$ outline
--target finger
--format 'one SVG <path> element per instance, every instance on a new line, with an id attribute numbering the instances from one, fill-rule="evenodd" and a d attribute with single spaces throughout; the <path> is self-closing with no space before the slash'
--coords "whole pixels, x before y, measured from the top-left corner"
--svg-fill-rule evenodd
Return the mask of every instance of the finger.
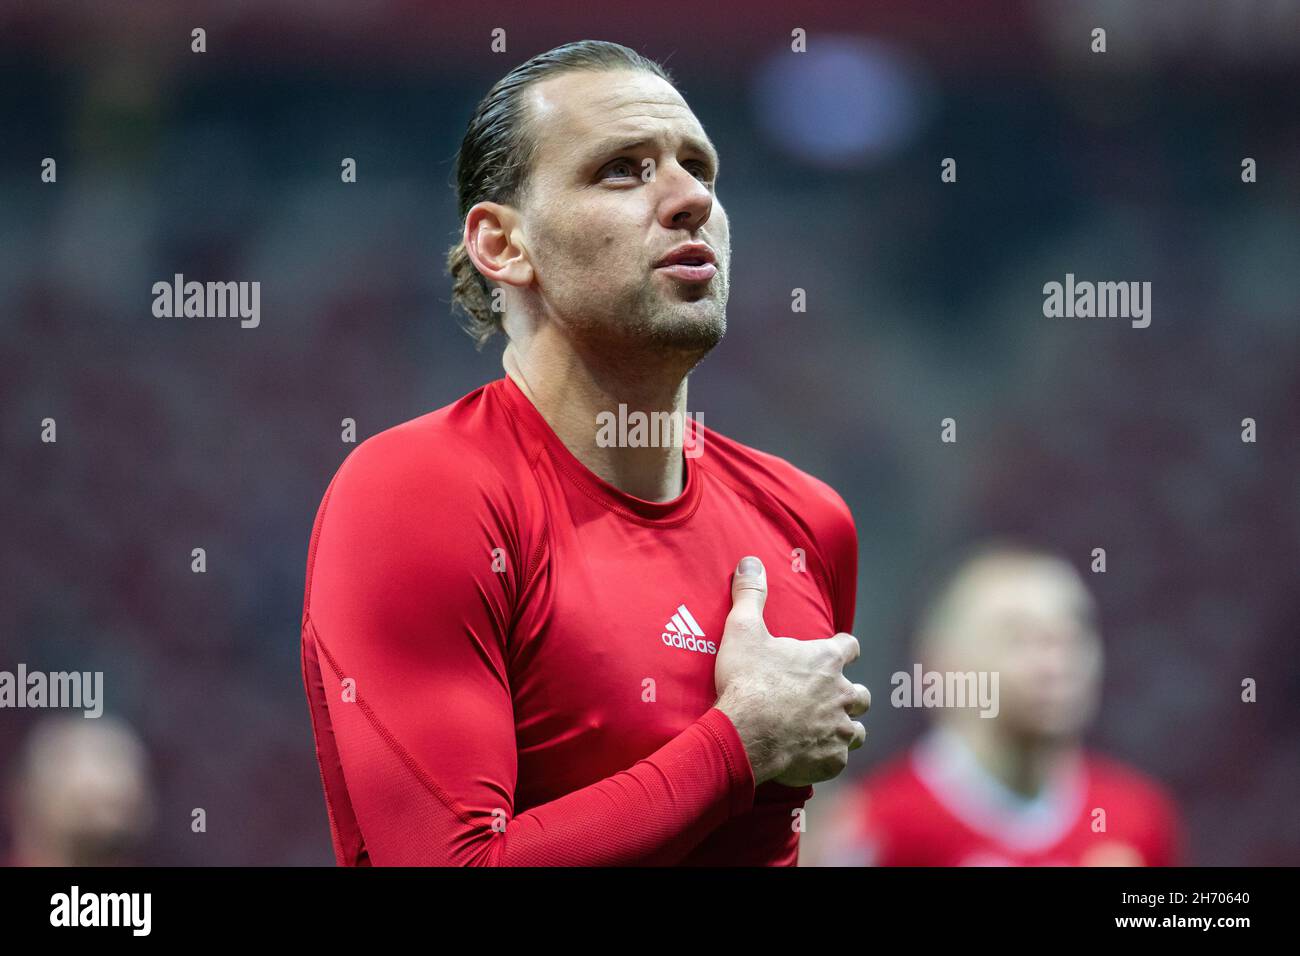
<path id="1" fill-rule="evenodd" d="M 860 645 L 857 639 L 851 634 L 840 632 L 827 639 L 828 642 L 840 657 L 843 665 L 848 665 L 857 660 L 860 655 Z"/>
<path id="2" fill-rule="evenodd" d="M 732 593 L 733 607 L 728 618 L 743 622 L 761 623 L 768 589 L 764 566 L 758 558 L 753 556 L 745 556 L 739 563 L 732 580 Z"/>
<path id="3" fill-rule="evenodd" d="M 846 708 L 847 714 L 851 717 L 857 717 L 863 715 L 870 709 L 871 697 L 869 689 L 861 684 L 853 684 L 853 694 L 851 702 Z"/>
<path id="4" fill-rule="evenodd" d="M 848 749 L 850 751 L 856 750 L 863 746 L 867 735 L 867 730 L 861 722 L 855 721 L 853 722 L 854 734 L 849 744 Z"/>

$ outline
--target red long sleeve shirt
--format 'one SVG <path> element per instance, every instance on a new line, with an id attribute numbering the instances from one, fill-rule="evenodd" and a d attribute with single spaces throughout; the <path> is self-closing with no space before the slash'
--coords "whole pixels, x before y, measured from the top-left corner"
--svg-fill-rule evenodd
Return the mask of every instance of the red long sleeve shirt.
<path id="1" fill-rule="evenodd" d="M 852 629 L 858 541 L 850 513 L 833 489 L 784 462 L 698 426 L 698 457 L 686 456 L 683 494 L 664 504 L 634 498 L 600 479 L 573 456 L 511 379 L 502 377 L 450 405 L 367 439 L 343 462 L 323 498 L 311 537 L 302 623 L 302 664 L 336 859 L 343 865 L 520 865 L 795 864 L 798 850 L 798 811 L 812 791 L 769 782 L 757 788 L 741 739 L 715 703 L 714 662 L 731 602 L 730 580 L 738 558 L 751 553 L 764 560 L 770 584 L 765 619 L 772 634 L 812 640 Z"/>
<path id="2" fill-rule="evenodd" d="M 1086 749 L 1058 769 L 1033 801 L 1011 793 L 984 770 L 961 740 L 948 732 L 932 731 L 905 754 L 890 761 L 846 792 L 833 822 L 834 836 L 822 862 L 833 865 L 935 866 L 1173 866 L 1183 861 L 1185 837 L 1177 806 L 1164 787 L 1136 769 Z M 1104 829 L 1098 828 L 1098 810 L 1105 810 Z"/>

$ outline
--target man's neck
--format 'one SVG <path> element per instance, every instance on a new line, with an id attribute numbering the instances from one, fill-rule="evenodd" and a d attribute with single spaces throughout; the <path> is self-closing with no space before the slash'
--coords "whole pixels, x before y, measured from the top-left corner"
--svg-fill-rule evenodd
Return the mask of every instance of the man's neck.
<path id="1" fill-rule="evenodd" d="M 973 722 L 956 722 L 951 728 L 968 747 L 981 767 L 1010 791 L 1030 799 L 1037 797 L 1062 765 L 1078 752 L 1078 744 L 1071 740 L 1008 740 L 998 733 Z"/>
<path id="2" fill-rule="evenodd" d="M 671 501 L 683 492 L 685 474 L 681 442 L 633 448 L 599 441 L 601 414 L 620 417 L 620 404 L 627 413 L 670 413 L 673 423 L 685 423 L 688 370 L 694 362 L 666 362 L 650 368 L 641 362 L 628 362 L 616 367 L 596 354 L 597 349 L 585 354 L 545 326 L 522 347 L 512 340 L 502 354 L 505 372 L 533 404 L 570 452 L 593 473 L 626 493 L 642 499 L 657 502 Z"/>

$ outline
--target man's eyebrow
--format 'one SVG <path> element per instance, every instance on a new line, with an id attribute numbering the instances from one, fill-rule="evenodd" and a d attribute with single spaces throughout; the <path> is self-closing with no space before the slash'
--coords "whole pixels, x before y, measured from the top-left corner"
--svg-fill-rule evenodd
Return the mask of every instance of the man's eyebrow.
<path id="1" fill-rule="evenodd" d="M 637 151 L 656 141 L 650 137 L 634 137 L 632 138 L 610 138 L 597 143 L 591 150 L 591 156 L 595 159 L 623 152 Z M 720 163 L 719 156 L 709 141 L 686 135 L 683 139 L 683 148 L 701 154 L 707 158 L 716 173 Z"/>

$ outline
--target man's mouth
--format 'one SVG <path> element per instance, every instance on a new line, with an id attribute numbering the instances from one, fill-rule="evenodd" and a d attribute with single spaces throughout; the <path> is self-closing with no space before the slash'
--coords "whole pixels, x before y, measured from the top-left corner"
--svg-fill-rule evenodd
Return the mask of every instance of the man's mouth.
<path id="1" fill-rule="evenodd" d="M 699 282 L 708 281 L 717 273 L 716 258 L 711 248 L 704 243 L 689 243 L 675 248 L 657 262 L 654 268 L 684 282 Z"/>

